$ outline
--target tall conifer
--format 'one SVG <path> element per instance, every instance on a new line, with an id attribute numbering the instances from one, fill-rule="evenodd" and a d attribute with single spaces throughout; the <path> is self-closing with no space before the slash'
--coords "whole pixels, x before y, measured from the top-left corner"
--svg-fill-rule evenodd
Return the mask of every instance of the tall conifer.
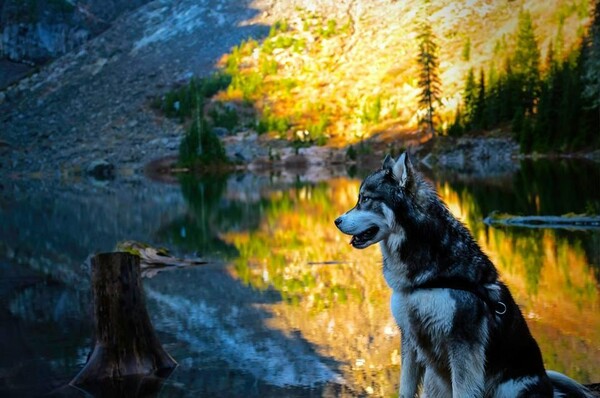
<path id="1" fill-rule="evenodd" d="M 435 104 L 440 102 L 440 80 L 438 74 L 438 65 L 439 65 L 437 53 L 438 49 L 431 27 L 428 23 L 422 23 L 419 27 L 419 32 L 417 37 L 419 44 L 419 51 L 417 61 L 420 67 L 418 83 L 420 90 L 421 88 L 419 103 L 425 112 L 425 116 L 423 120 L 427 127 L 428 132 L 435 135 L 434 120 Z"/>
<path id="2" fill-rule="evenodd" d="M 583 50 L 585 55 L 584 62 L 584 81 L 585 85 L 584 94 L 585 99 L 588 101 L 587 108 L 596 110 L 596 116 L 598 116 L 596 123 L 600 124 L 600 1 L 596 1 L 594 11 L 593 22 L 588 37 L 585 42 Z"/>
<path id="3" fill-rule="evenodd" d="M 521 96 L 521 106 L 526 113 L 532 113 L 534 109 L 535 99 L 538 93 L 540 80 L 539 71 L 540 54 L 534 32 L 534 28 L 531 16 L 528 11 L 521 11 L 519 14 L 516 49 L 513 60 L 515 76 L 520 86 Z"/>
<path id="4" fill-rule="evenodd" d="M 486 96 L 486 90 L 485 77 L 483 69 L 480 69 L 480 75 L 478 85 L 478 89 L 476 101 L 475 105 L 474 126 L 476 128 L 486 128 L 485 114 L 486 104 L 485 98 Z"/>
<path id="5" fill-rule="evenodd" d="M 464 120 L 463 120 L 465 128 L 467 131 L 472 129 L 475 118 L 477 97 L 477 88 L 475 80 L 473 68 L 471 68 L 467 74 L 464 91 L 463 92 L 464 114 Z"/>

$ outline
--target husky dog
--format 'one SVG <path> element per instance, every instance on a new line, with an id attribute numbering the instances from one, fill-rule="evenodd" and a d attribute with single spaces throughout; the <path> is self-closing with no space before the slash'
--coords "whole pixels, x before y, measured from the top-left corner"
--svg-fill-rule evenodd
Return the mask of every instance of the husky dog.
<path id="1" fill-rule="evenodd" d="M 335 220 L 336 226 L 344 233 L 352 236 L 350 244 L 359 250 L 379 242 L 383 258 L 383 272 L 386 282 L 393 291 L 391 302 L 392 313 L 401 331 L 402 369 L 400 381 L 400 398 L 412 398 L 418 395 L 420 384 L 426 398 L 447 397 L 460 398 L 475 397 L 504 398 L 527 397 L 592 397 L 586 388 L 562 374 L 544 370 L 541 352 L 508 288 L 499 279 L 497 270 L 462 223 L 455 219 L 433 189 L 412 166 L 406 152 L 396 160 L 386 157 L 381 168 L 368 176 L 361 184 L 357 205 Z"/>

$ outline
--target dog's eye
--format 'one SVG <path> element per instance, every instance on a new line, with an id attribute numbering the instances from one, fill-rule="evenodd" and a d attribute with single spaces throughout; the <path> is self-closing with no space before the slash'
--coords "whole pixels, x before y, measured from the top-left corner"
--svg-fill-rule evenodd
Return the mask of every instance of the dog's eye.
<path id="1" fill-rule="evenodd" d="M 360 201 L 362 202 L 360 203 L 365 203 L 369 201 L 371 199 L 370 197 L 362 196 Z"/>

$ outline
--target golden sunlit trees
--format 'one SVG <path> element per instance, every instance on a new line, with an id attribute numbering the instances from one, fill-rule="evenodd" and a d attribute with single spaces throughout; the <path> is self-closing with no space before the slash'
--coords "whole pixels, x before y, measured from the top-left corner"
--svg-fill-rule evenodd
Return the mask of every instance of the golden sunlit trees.
<path id="1" fill-rule="evenodd" d="M 435 36 L 432 31 L 431 26 L 427 23 L 422 23 L 419 27 L 419 32 L 417 37 L 419 44 L 419 51 L 417 61 L 420 69 L 419 72 L 418 84 L 420 89 L 419 104 L 422 110 L 425 110 L 425 115 L 422 120 L 426 124 L 428 133 L 435 135 L 434 122 L 435 103 L 440 103 L 440 80 L 438 74 L 438 47 L 435 41 Z"/>

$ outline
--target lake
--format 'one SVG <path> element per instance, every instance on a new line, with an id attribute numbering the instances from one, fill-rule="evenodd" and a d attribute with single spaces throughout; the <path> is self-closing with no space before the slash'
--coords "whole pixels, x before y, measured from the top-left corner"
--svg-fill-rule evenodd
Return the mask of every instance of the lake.
<path id="1" fill-rule="evenodd" d="M 357 251 L 348 245 L 349 238 L 336 229 L 332 220 L 355 204 L 363 171 L 345 170 L 323 177 L 290 171 L 258 174 L 244 173 L 198 178 L 183 175 L 168 184 L 146 180 L 131 183 L 72 180 L 55 182 L 10 180 L 0 186 L 0 396 L 33 396 L 52 392 L 56 395 L 83 396 L 81 392 L 63 387 L 84 365 L 92 344 L 89 271 L 83 264 L 91 253 L 113 250 L 118 241 L 134 240 L 168 248 L 176 255 L 205 257 L 211 264 L 192 268 L 166 269 L 143 279 L 148 309 L 162 344 L 180 365 L 163 384 L 160 397 L 235 396 L 390 396 L 397 388 L 400 369 L 399 334 L 389 311 L 390 292 L 382 278 L 379 246 Z M 425 172 L 455 215 L 463 221 L 499 269 L 502 278 L 509 286 L 542 350 L 547 368 L 563 372 L 583 383 L 600 382 L 600 231 L 486 227 L 481 220 L 492 211 L 529 215 L 559 215 L 567 213 L 600 213 L 600 167 L 588 162 L 523 161 L 515 171 L 483 176 L 441 172 Z"/>

